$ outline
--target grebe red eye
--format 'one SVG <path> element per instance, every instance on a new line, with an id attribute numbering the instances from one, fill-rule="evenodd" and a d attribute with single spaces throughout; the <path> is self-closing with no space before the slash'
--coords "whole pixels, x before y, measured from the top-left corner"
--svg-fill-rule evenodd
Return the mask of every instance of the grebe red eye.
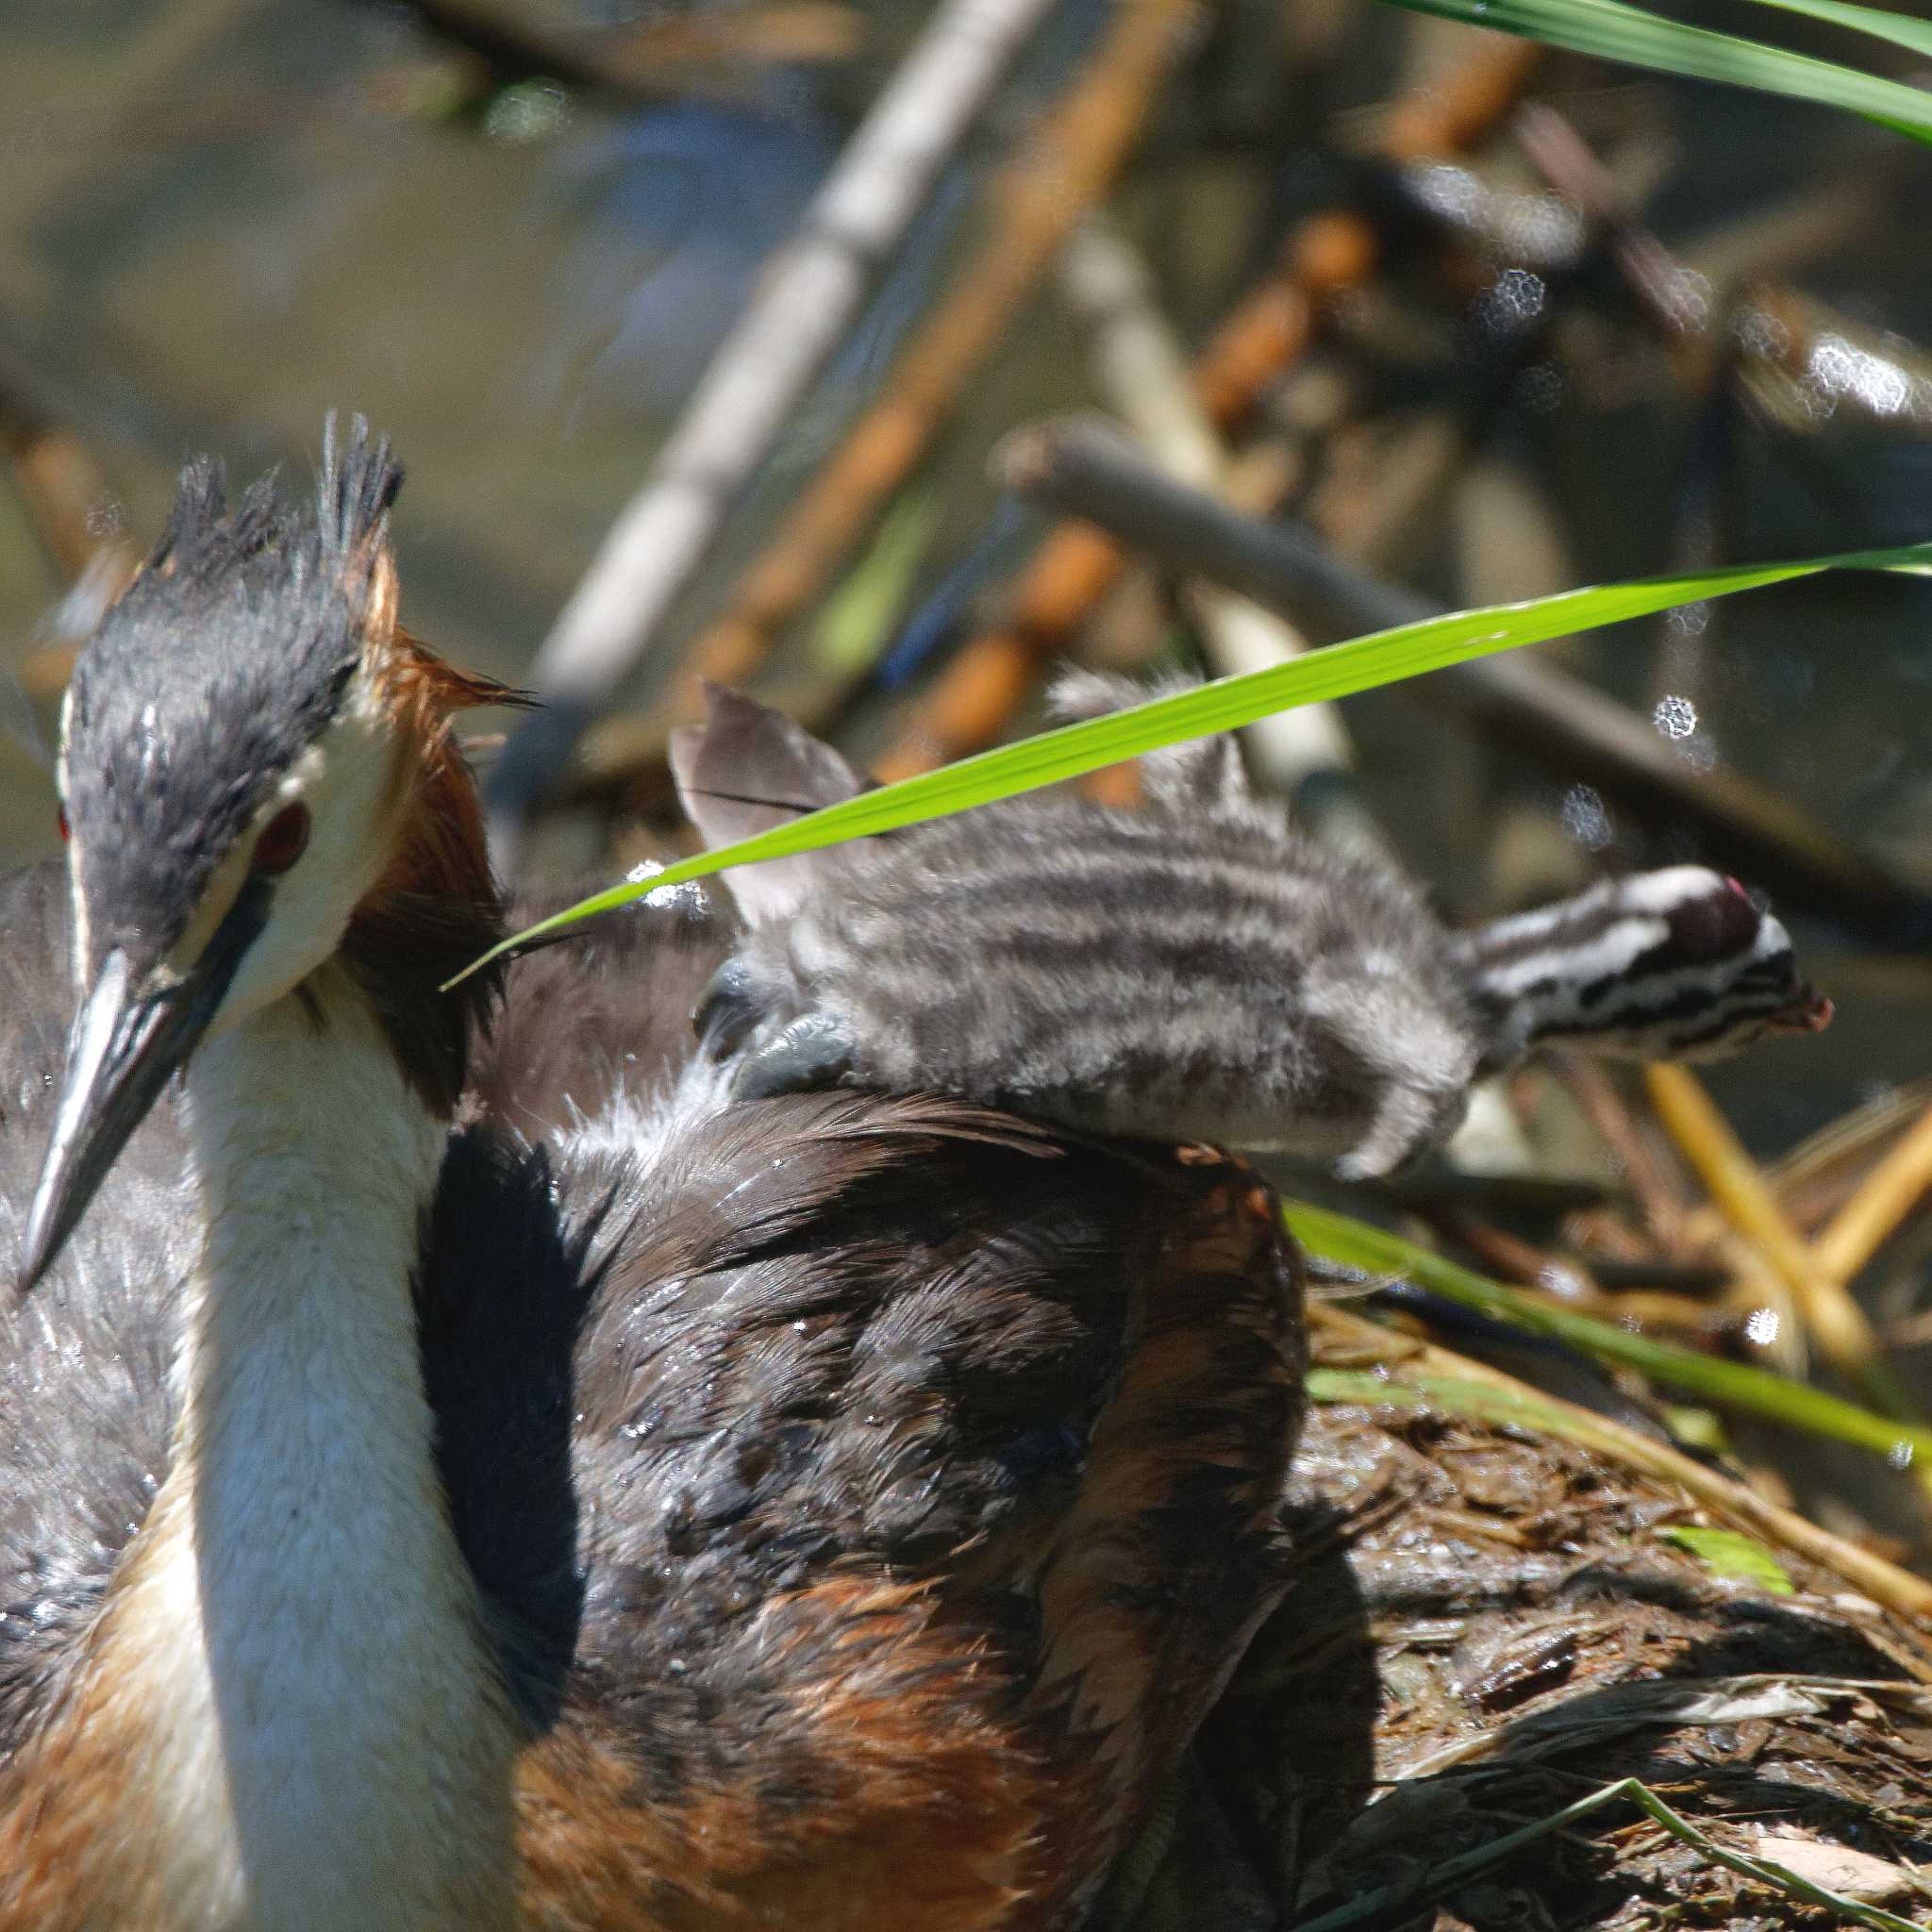
<path id="1" fill-rule="evenodd" d="M 1749 891 L 1740 879 L 1733 875 L 1725 875 L 1724 883 L 1730 891 L 1738 896 L 1748 900 L 1750 896 Z"/>
<path id="2" fill-rule="evenodd" d="M 57 807 L 57 827 L 59 838 L 64 842 L 70 841 L 71 836 L 71 827 L 64 805 Z"/>
<path id="3" fill-rule="evenodd" d="M 271 819 L 257 840 L 252 859 L 253 868 L 257 873 L 274 874 L 285 872 L 301 857 L 309 837 L 310 815 L 307 806 L 292 804 L 283 808 Z"/>

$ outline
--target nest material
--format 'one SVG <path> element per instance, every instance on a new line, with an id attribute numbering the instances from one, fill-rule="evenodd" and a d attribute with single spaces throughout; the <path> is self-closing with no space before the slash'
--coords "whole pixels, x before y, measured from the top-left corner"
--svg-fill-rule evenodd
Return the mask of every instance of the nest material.
<path id="1" fill-rule="evenodd" d="M 1573 1444 L 1459 1417 L 1333 1405 L 1313 1410 L 1294 1485 L 1297 1579 L 1202 1737 L 1171 1803 L 1124 1868 L 1108 1924 L 1145 1932 L 1253 1932 L 1294 1925 L 1391 1884 L 1419 1889 L 1367 1924 L 1531 1928 L 1824 1924 L 1821 1909 L 1728 1871 L 1624 1805 L 1608 1806 L 1445 1891 L 1428 1874 L 1447 1857 L 1501 1838 L 1617 1779 L 1635 1775 L 1724 1847 L 1805 1870 L 1827 1887 L 1923 1921 L 1932 1895 L 1911 1869 L 1932 1857 L 1932 1664 L 1920 1634 L 1790 1552 L 1773 1551 L 1793 1587 L 1722 1577 L 1658 1531 L 1706 1521 L 1687 1494 Z"/>

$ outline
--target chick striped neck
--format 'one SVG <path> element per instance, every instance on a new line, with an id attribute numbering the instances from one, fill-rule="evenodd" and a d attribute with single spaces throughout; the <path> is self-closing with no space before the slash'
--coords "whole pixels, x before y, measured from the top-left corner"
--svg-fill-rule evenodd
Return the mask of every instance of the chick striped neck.
<path id="1" fill-rule="evenodd" d="M 1572 899 L 1487 924 L 1452 942 L 1484 1038 L 1481 1072 L 1498 1072 L 1539 1045 L 1570 1044 L 1601 1054 L 1653 1060 L 1721 1058 L 1768 1031 L 1814 1031 L 1830 1018 L 1830 1005 L 1799 976 L 1788 933 L 1734 881 L 1701 867 L 1682 866 L 1607 881 Z"/>
<path id="2" fill-rule="evenodd" d="M 187 1297 L 173 1465 L 108 1605 L 108 1633 L 150 1753 L 142 1787 L 156 1802 L 142 1851 L 163 1868 L 164 1924 L 280 1932 L 447 1932 L 508 1924 L 511 1728 L 483 1637 L 480 1607 L 437 1476 L 414 1327 L 411 1279 L 446 1130 L 412 1091 L 374 1009 L 336 965 L 199 1052 L 187 1077 L 188 1113 L 208 1240 Z"/>

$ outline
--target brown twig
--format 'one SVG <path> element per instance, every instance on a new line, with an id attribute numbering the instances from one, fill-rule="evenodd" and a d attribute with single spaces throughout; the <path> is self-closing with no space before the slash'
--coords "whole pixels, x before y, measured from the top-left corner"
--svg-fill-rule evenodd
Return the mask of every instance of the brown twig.
<path id="1" fill-rule="evenodd" d="M 510 874 L 525 823 L 586 726 L 635 668 L 712 546 L 726 514 L 768 452 L 786 416 L 844 336 L 879 262 L 926 201 L 936 178 L 1046 9 L 1050 0 L 946 0 L 884 90 L 719 349 L 646 482 L 615 522 L 594 560 L 535 657 L 528 678 L 548 708 L 512 735 L 485 795 L 499 862 Z M 1122 20 L 1166 36 L 1188 0 L 1132 0 Z"/>
<path id="2" fill-rule="evenodd" d="M 1634 1324 L 1644 1330 L 1660 1327 L 1690 1336 L 1698 1345 L 1709 1344 L 1736 1324 L 1725 1311 L 1686 1294 L 1649 1288 L 1612 1290 L 1598 1274 L 1596 1257 L 1573 1251 L 1557 1253 L 1465 1212 L 1424 1210 L 1424 1218 L 1440 1235 L 1466 1248 L 1493 1278 L 1515 1283 L 1554 1302 L 1613 1322 Z"/>
<path id="3" fill-rule="evenodd" d="M 1563 1434 L 1629 1467 L 1681 1487 L 1699 1504 L 1773 1544 L 1791 1551 L 1839 1577 L 1874 1601 L 1922 1625 L 1932 1620 L 1932 1585 L 1831 1534 L 1794 1512 L 1771 1502 L 1728 1476 L 1666 1444 L 1600 1414 L 1535 1389 L 1514 1377 L 1432 1342 L 1412 1341 L 1331 1304 L 1317 1304 L 1310 1308 L 1310 1327 L 1436 1376 L 1482 1385 L 1561 1420 Z"/>
<path id="4" fill-rule="evenodd" d="M 1690 1203 L 1689 1190 L 1667 1154 L 1657 1146 L 1601 1062 L 1580 1053 L 1563 1051 L 1554 1056 L 1559 1077 L 1610 1153 L 1635 1198 L 1648 1231 L 1666 1248 L 1674 1250 L 1680 1243 L 1681 1231 Z"/>
<path id="5" fill-rule="evenodd" d="M 967 643 L 910 714 L 898 741 L 878 764 L 882 777 L 905 776 L 992 743 L 1050 658 L 1060 649 L 1125 566 L 1120 549 L 1088 526 L 1065 523 L 1049 535 L 1014 588 L 1002 622 Z M 1379 262 L 1379 241 L 1373 225 L 1359 215 L 1333 212 L 1306 219 L 1290 236 L 1278 271 L 1239 305 L 1196 360 L 1193 379 L 1202 406 L 1222 432 L 1238 428 L 1264 392 L 1309 345 L 1319 313 L 1339 295 L 1368 281 Z M 1413 91 L 1387 116 L 1377 146 L 1390 159 L 1404 161 L 1464 149 L 1486 136 L 1512 108 L 1540 56 L 1528 42 L 1498 39 L 1479 42 L 1460 67 Z"/>
<path id="6" fill-rule="evenodd" d="M 1557 1256 L 1520 1236 L 1466 1212 L 1444 1208 L 1425 1215 L 1438 1233 L 1463 1246 L 1491 1275 L 1539 1291 L 1566 1306 L 1603 1311 L 1608 1300 L 1581 1257 Z"/>
<path id="7" fill-rule="evenodd" d="M 1699 825 L 1718 856 L 1779 886 L 1792 886 L 1844 911 L 1884 923 L 1924 904 L 1920 895 L 1883 866 L 1828 833 L 1780 796 L 1736 773 L 1696 771 L 1676 758 L 1651 725 L 1624 706 L 1554 666 L 1517 653 L 1474 660 L 1433 674 L 1428 689 L 1485 725 L 1509 732 L 1512 749 L 1549 760 L 1567 775 L 1585 768 L 1615 792 Z M 1208 576 L 1297 622 L 1333 636 L 1416 622 L 1440 613 L 1439 605 L 1350 566 L 1300 526 L 1256 517 L 1155 470 L 1125 439 L 1099 419 L 1080 417 L 1014 433 L 994 459 L 1005 483 L 1057 510 L 1083 517 L 1123 544 L 1173 571 Z"/>
<path id="8" fill-rule="evenodd" d="M 1709 327 L 1709 303 L 1698 280 L 1688 274 L 1635 213 L 1621 187 L 1566 118 L 1546 105 L 1531 102 L 1518 111 L 1516 128 L 1519 145 L 1553 187 L 1600 230 L 1645 319 L 1676 354 L 1705 356 L 1699 344 Z"/>
<path id="9" fill-rule="evenodd" d="M 38 536 L 57 574 L 70 585 L 68 600 L 57 610 L 55 624 L 21 659 L 16 672 L 27 696 L 40 702 L 56 697 L 68 680 L 77 638 L 91 630 L 101 610 L 123 589 L 139 562 L 138 548 L 122 534 L 107 476 L 80 438 L 8 395 L 0 395 L 0 443 Z"/>

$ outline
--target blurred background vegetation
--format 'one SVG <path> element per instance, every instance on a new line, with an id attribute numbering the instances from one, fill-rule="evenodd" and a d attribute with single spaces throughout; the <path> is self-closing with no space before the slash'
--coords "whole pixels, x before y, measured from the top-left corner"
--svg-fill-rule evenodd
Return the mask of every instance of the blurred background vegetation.
<path id="1" fill-rule="evenodd" d="M 1241 0 L 1168 9 L 1157 51 L 1122 52 L 1127 8 L 1060 0 L 1024 42 L 690 586 L 566 775 L 531 862 L 585 873 L 677 841 L 662 779 L 662 724 L 692 705 L 687 652 L 710 645 L 794 506 L 903 393 L 913 420 L 896 465 L 851 513 L 851 541 L 717 662 L 895 772 L 1036 724 L 1039 673 L 1061 650 L 1133 669 L 1200 664 L 1206 616 L 1156 572 L 1055 571 L 1047 515 L 1000 490 L 988 458 L 1015 425 L 1121 398 L 1099 327 L 1048 240 L 1091 211 L 1145 282 L 1139 308 L 1195 366 L 1252 502 L 1291 517 L 1363 584 L 1477 605 L 1643 572 L 1848 550 L 1925 537 L 1932 299 L 1921 236 L 1932 153 L 1832 108 L 1612 65 L 1356 0 Z M 409 625 L 458 660 L 518 680 L 792 225 L 928 18 L 911 6 L 787 0 L 682 8 L 602 0 L 15 1 L 0 74 L 0 627 L 11 673 L 0 746 L 0 864 L 55 850 L 45 753 L 66 660 L 97 591 L 154 537 L 181 458 L 212 448 L 243 478 L 269 464 L 306 474 L 326 408 L 360 408 L 393 437 L 411 473 L 397 522 Z M 1441 677 L 1348 701 L 1348 801 L 1456 916 L 1481 916 L 1576 886 L 1600 870 L 1705 855 L 1770 887 L 1840 1016 L 1830 1031 L 1713 1072 L 1723 1107 L 1765 1154 L 1931 1074 L 1932 668 L 1919 580 L 1838 574 L 1544 649 L 1619 703 L 1681 780 L 1674 792 L 1517 714 L 1450 705 Z M 1740 4 L 1685 16 L 1841 57 L 1854 36 Z M 974 346 L 934 362 L 952 320 L 1029 248 Z M 1742 820 L 1684 810 L 1684 778 L 1746 787 Z M 1895 1270 L 1881 1317 L 1916 1315 L 1923 1271 Z M 1909 76 L 1910 52 L 1857 41 L 1865 66 Z M 974 673 L 975 650 L 1018 637 L 1011 661 Z"/>
<path id="2" fill-rule="evenodd" d="M 693 709 L 695 671 L 727 672 L 896 775 L 1035 728 L 1043 674 L 1064 655 L 1126 670 L 1222 669 L 1292 642 L 1012 492 L 1011 432 L 1089 408 L 1182 425 L 1152 459 L 1298 533 L 1336 584 L 1289 614 L 1316 644 L 1420 607 L 1493 604 L 1618 577 L 1932 539 L 1932 278 L 1924 273 L 1932 150 L 1832 108 L 1624 67 L 1360 0 L 1056 0 L 957 146 L 683 593 L 559 771 L 526 853 L 529 871 L 604 875 L 688 848 L 663 778 L 664 729 Z M 1541 648 L 1564 678 L 1507 700 L 1440 675 L 1347 700 L 1326 735 L 1249 745 L 1310 824 L 1379 841 L 1459 919 L 1509 910 L 1614 870 L 1700 857 L 1770 888 L 1838 1022 L 1710 1072 L 1734 1143 L 1693 1083 L 1612 1081 L 1575 1065 L 1520 1077 L 1460 1161 L 1374 1210 L 1526 1291 L 1512 1302 L 1474 1276 L 1304 1214 L 1305 1239 L 1621 1366 L 1615 1386 L 1572 1357 L 1507 1356 L 1509 1370 L 1627 1426 L 1625 1437 L 1456 1379 L 1461 1358 L 1338 1310 L 1318 1313 L 1325 1420 L 1308 1453 L 1308 1508 L 1357 1517 L 1351 1582 L 1320 1566 L 1258 1650 L 1188 1789 L 1123 1882 L 1153 1926 L 1195 1924 L 1224 1811 L 1282 1895 L 1319 1895 L 1334 1822 L 1294 1794 L 1307 1737 L 1352 1712 L 1350 1805 L 1403 1757 L 1430 1769 L 1477 1712 L 1540 1695 L 1642 1624 L 1688 1669 L 1890 1671 L 1872 1652 L 1807 1652 L 1848 1582 L 1909 1620 L 1932 1599 L 1860 1552 L 1924 1568 L 1932 1523 L 1909 1420 L 1932 1408 L 1932 592 L 1918 577 L 1841 572 Z M 327 408 L 359 409 L 393 438 L 410 474 L 395 524 L 408 626 L 456 660 L 520 681 L 788 236 L 932 15 L 897 0 L 10 0 L 0 53 L 0 868 L 57 851 L 46 750 L 75 640 L 157 532 L 184 456 L 307 476 Z M 1695 1503 L 1797 1564 L 1813 1635 L 1751 1651 L 1655 1589 L 1519 1678 L 1462 1669 L 1476 1617 L 1454 1587 L 1494 1569 L 1491 1637 L 1511 1643 L 1541 1553 L 1599 1538 L 1609 1569 L 1687 1509 L 1686 1465 L 1645 1462 L 1668 1433 L 1724 1468 Z M 1725 0 L 1675 16 L 1911 82 L 1926 52 Z M 1862 1828 L 1924 1815 L 1891 1793 L 1900 1713 L 1873 1713 L 1874 1785 L 1833 1797 Z M 1778 1368 L 1907 1419 L 1903 1430 L 1804 1406 L 1805 1389 L 1722 1380 L 1739 1365 Z M 1406 1677 L 1374 1591 L 1438 1610 Z M 1384 1691 L 1379 1736 L 1333 1685 L 1344 1650 Z M 1364 1399 L 1359 1370 L 1410 1368 L 1395 1421 Z M 1605 1900 L 1588 1882 L 1562 1921 L 1662 1923 Z M 1828 1548 L 1760 1510 L 1789 1501 L 1843 1536 Z M 1688 1530 L 1673 1589 L 1723 1576 Z M 481 721 L 473 750 L 488 774 L 508 721 Z M 1504 1358 L 1480 1312 L 1454 1346 Z M 1549 1924 L 1508 1898 L 1480 1923 Z M 1550 1808 L 1516 1794 L 1491 1824 Z"/>
<path id="3" fill-rule="evenodd" d="M 0 492 L 0 626 L 45 725 L 54 677 L 33 654 L 90 541 L 151 540 L 183 455 L 212 447 L 241 477 L 273 462 L 305 472 L 326 408 L 358 408 L 392 435 L 411 472 L 398 524 L 410 625 L 458 659 L 518 678 L 778 244 L 925 18 L 913 7 L 800 0 L 691 8 L 501 0 L 379 5 L 210 0 L 142 5 L 16 0 L 0 87 L 0 408 L 15 460 Z M 1275 496 L 1365 570 L 1458 605 L 1700 562 L 1813 554 L 1922 537 L 1932 293 L 1915 239 L 1932 156 L 1831 109 L 1547 54 L 1519 91 L 1559 110 L 1707 310 L 1700 327 L 1671 340 L 1619 261 L 1607 224 L 1574 208 L 1518 139 L 1505 101 L 1471 154 L 1391 153 L 1386 131 L 1495 37 L 1347 0 L 1229 0 L 1189 18 L 1104 205 L 1151 271 L 1158 311 L 1194 351 L 1277 265 L 1299 223 L 1341 211 L 1369 225 L 1376 266 L 1337 291 L 1312 344 L 1260 382 L 1237 433 L 1287 467 Z M 1721 1076 L 1720 1091 L 1761 1146 L 1784 1145 L 1859 1098 L 1932 1071 L 1932 1033 L 1912 919 L 1885 916 L 1932 882 L 1932 677 L 1918 584 L 1839 576 L 1588 640 L 1558 653 L 1656 724 L 1675 758 L 1757 779 L 1902 887 L 1890 909 L 1824 878 L 1769 879 L 1841 1015 L 1832 1033 Z M 766 686 L 782 698 L 836 667 L 841 690 L 819 718 L 868 752 L 903 733 L 908 693 L 991 617 L 1045 524 L 988 480 L 988 451 L 1015 424 L 1099 400 L 1091 335 L 1049 273 L 951 397 L 907 483 L 877 505 L 885 537 L 856 553 L 784 630 Z M 1350 703 L 1361 789 L 1396 850 L 1459 913 L 1477 914 L 1567 885 L 1600 863 L 1657 862 L 1701 847 L 1698 829 L 1536 751 L 1536 734 L 1447 717 L 1427 684 Z M 998 241 L 1016 152 L 1107 45 L 1108 6 L 1068 0 L 1052 9 L 965 142 L 619 706 L 643 707 L 927 320 Z M 1141 583 L 1108 599 L 1067 641 L 1127 663 L 1189 658 L 1188 621 Z M 48 789 L 15 736 L 0 745 L 0 861 L 51 851 Z M 623 788 L 601 788 L 597 810 L 554 819 L 539 859 L 590 865 Z M 1842 56 L 1849 36 L 1788 21 L 1789 43 Z M 1766 14 L 1736 6 L 1694 17 L 1761 33 Z"/>

